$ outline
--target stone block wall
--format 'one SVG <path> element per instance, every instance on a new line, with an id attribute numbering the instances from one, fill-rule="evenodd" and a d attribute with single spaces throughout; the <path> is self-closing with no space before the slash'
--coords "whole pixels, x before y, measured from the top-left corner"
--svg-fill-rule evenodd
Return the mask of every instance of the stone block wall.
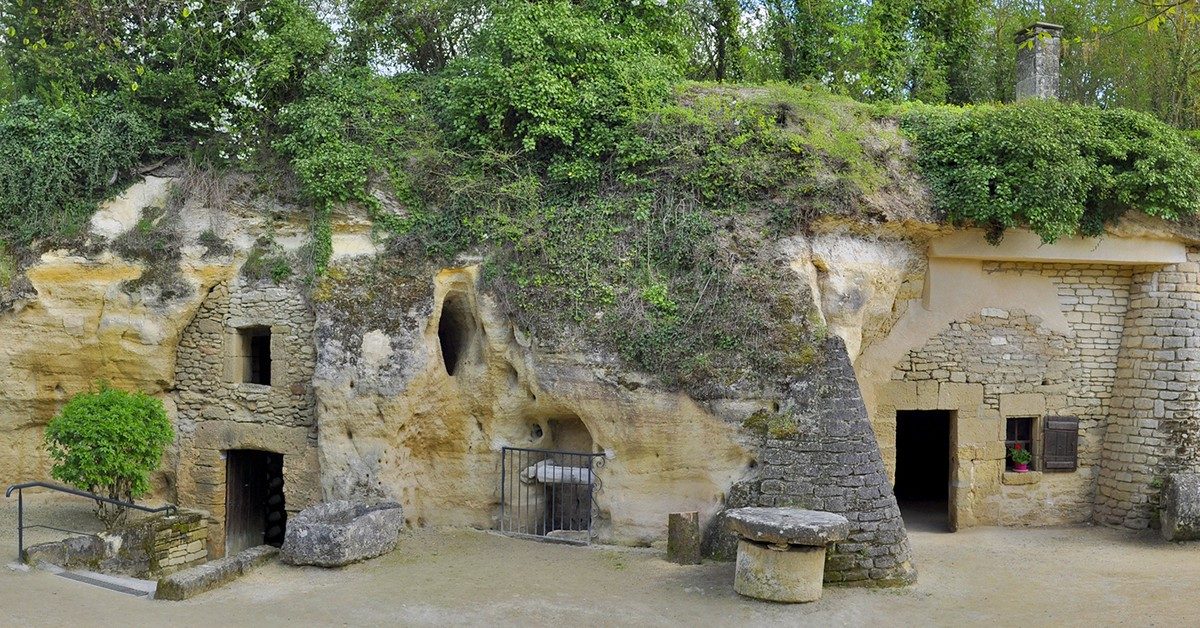
<path id="1" fill-rule="evenodd" d="M 956 412 L 958 501 L 957 506 L 959 524 L 1042 525 L 1090 521 L 1104 435 L 1117 371 L 1117 360 L 1129 298 L 1132 268 L 1104 265 L 985 262 L 984 272 L 1039 275 L 1053 282 L 1067 329 L 1018 309 L 984 308 L 977 314 L 955 321 L 919 349 L 910 351 L 894 368 L 892 377 L 895 381 L 936 383 L 942 386 L 963 384 L 981 387 L 983 404 L 962 406 L 962 400 L 936 404 L 906 404 L 901 386 L 881 402 L 875 429 L 894 439 L 895 410 L 938 409 Z M 1005 476 L 1005 420 L 1010 417 L 1035 416 L 1035 443 L 1040 437 L 1040 418 L 1049 415 L 1070 415 L 1080 417 L 1079 467 L 1073 472 L 1044 473 L 1020 479 Z M 894 465 L 894 451 L 885 443 L 888 462 Z"/>
<path id="2" fill-rule="evenodd" d="M 1161 486 L 1168 473 L 1200 470 L 1200 398 L 1196 393 L 1200 382 L 1200 254 L 1191 249 L 1185 263 L 1141 271 L 1133 275 L 1132 290 L 1118 360 L 1111 417 L 1105 438 L 1096 501 L 1096 520 L 1101 523 L 1142 529 L 1155 523 Z"/>
<path id="3" fill-rule="evenodd" d="M 317 433 L 312 386 L 315 357 L 313 342 L 314 317 L 300 287 L 262 282 L 252 283 L 240 277 L 214 287 L 180 338 L 174 398 L 178 409 L 177 438 L 176 492 L 179 504 L 208 511 L 214 523 L 210 528 L 209 551 L 212 556 L 223 556 L 226 485 L 225 451 L 246 448 L 284 454 L 284 490 L 286 509 L 293 513 L 319 499 L 319 465 L 317 459 Z M 238 329 L 253 327 L 270 327 L 271 379 L 270 386 L 243 382 L 243 344 Z"/>
<path id="4" fill-rule="evenodd" d="M 137 519 L 115 531 L 94 535 L 73 537 L 60 541 L 40 544 L 26 549 L 25 560 L 31 564 L 47 563 L 69 569 L 86 569 L 107 573 L 117 573 L 142 578 L 154 578 L 202 563 L 207 560 L 206 541 L 208 533 L 207 518 L 202 512 L 182 511 L 172 515 L 157 514 Z"/>
<path id="5" fill-rule="evenodd" d="M 825 578 L 830 583 L 889 585 L 910 583 L 916 579 L 909 542 L 852 367 L 841 339 L 832 336 L 822 348 L 827 360 L 811 380 L 798 383 L 789 391 L 787 411 L 798 419 L 798 434 L 790 438 L 764 438 L 759 453 L 759 479 L 738 485 L 727 500 L 727 506 L 789 506 L 831 512 L 845 516 L 851 522 L 849 539 L 827 548 Z M 730 554 L 728 539 L 706 538 L 709 554 Z M 710 530 L 709 537 L 716 537 L 720 530 Z M 718 516 L 715 526 L 723 525 Z"/>
<path id="6" fill-rule="evenodd" d="M 166 575 L 205 562 L 207 558 L 207 549 L 208 527 L 207 518 L 199 513 L 186 513 L 185 516 L 161 519 L 153 528 L 153 559 L 151 564 L 157 568 L 150 572 L 154 575 Z"/>

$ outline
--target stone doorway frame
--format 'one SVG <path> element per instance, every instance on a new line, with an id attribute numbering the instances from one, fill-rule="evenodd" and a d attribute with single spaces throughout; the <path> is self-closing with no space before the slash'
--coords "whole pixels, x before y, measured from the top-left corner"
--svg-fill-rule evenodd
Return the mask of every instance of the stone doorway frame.
<path id="1" fill-rule="evenodd" d="M 942 411 L 950 413 L 950 483 L 947 500 L 947 522 L 950 532 L 974 525 L 975 519 L 972 507 L 974 469 L 976 462 L 996 455 L 994 444 L 1000 438 L 1000 459 L 1004 456 L 999 421 L 983 415 L 984 386 L 980 384 L 942 382 L 929 380 L 916 382 L 904 381 L 891 381 L 877 386 L 874 406 L 871 416 L 873 426 L 890 482 L 895 486 L 897 411 Z"/>

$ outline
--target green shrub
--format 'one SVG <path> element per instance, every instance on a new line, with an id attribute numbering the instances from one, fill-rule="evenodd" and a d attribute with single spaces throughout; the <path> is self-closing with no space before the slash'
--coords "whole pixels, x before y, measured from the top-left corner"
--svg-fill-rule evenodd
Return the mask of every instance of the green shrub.
<path id="1" fill-rule="evenodd" d="M 87 491 L 114 499 L 129 501 L 149 491 L 149 474 L 158 467 L 165 447 L 173 440 L 173 431 L 161 401 L 140 392 L 129 393 L 101 383 L 97 390 L 74 395 L 45 429 L 45 443 L 54 465 L 50 474 L 56 479 Z M 110 530 L 125 520 L 126 511 L 123 507 L 97 502 L 97 515 Z"/>
<path id="2" fill-rule="evenodd" d="M 96 97 L 79 106 L 48 107 L 30 99 L 23 99 L 0 109 L 0 179 L 0 235 L 14 245 L 28 244 L 32 239 L 74 234 L 81 228 L 101 201 L 114 191 L 114 184 L 125 181 L 140 158 L 151 146 L 156 136 L 152 128 L 119 97 Z"/>
<path id="3" fill-rule="evenodd" d="M 554 154 L 560 174 L 569 178 L 592 177 L 596 174 L 595 159 L 613 150 L 636 109 L 660 103 L 668 96 L 677 69 L 654 48 L 654 37 L 644 32 L 625 33 L 617 21 L 605 21 L 603 6 L 584 11 L 568 0 L 552 0 L 534 3 L 516 2 L 491 17 L 472 46 L 471 54 L 451 63 L 446 73 L 445 119 L 454 137 L 467 146 L 496 150 L 523 150 Z M 593 167 L 583 167 L 588 159 Z"/>
<path id="4" fill-rule="evenodd" d="M 916 136 L 918 162 L 934 193 L 934 204 L 952 223 L 986 227 L 992 240 L 997 242 L 1007 228 L 1026 225 L 1048 243 L 1074 234 L 1096 236 L 1129 209 L 1170 220 L 1194 213 L 1200 204 L 1200 153 L 1183 134 L 1145 114 L 1121 109 L 1108 110 L 1056 102 L 1028 101 L 1012 105 L 959 108 L 915 107 L 902 117 L 903 127 Z"/>

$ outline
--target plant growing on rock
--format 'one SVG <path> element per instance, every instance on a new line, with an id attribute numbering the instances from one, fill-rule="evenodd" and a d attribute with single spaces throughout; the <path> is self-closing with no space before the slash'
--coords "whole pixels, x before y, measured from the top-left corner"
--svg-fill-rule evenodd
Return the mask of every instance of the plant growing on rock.
<path id="1" fill-rule="evenodd" d="M 74 395 L 45 429 L 45 445 L 54 464 L 51 471 L 52 477 L 87 491 L 113 499 L 128 501 L 147 492 L 149 488 L 149 474 L 158 467 L 165 447 L 173 438 L 173 431 L 161 401 L 141 392 L 127 392 L 102 383 L 95 390 Z M 97 501 L 96 515 L 110 531 L 124 522 L 128 511 L 123 507 Z"/>

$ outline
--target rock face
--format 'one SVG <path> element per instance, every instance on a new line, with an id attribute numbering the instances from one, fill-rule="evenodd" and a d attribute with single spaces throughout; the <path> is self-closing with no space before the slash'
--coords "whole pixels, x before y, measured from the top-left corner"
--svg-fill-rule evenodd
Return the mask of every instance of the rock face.
<path id="1" fill-rule="evenodd" d="M 762 543 L 813 546 L 825 546 L 834 542 L 845 540 L 849 534 L 849 521 L 843 516 L 826 512 L 789 508 L 747 507 L 726 511 L 731 530 L 743 538 Z"/>
<path id="2" fill-rule="evenodd" d="M 282 560 L 289 564 L 329 567 L 341 566 L 382 555 L 395 549 L 404 521 L 402 507 L 394 502 L 384 502 L 372 505 L 344 500 L 339 500 L 306 508 L 289 522 L 282 550 Z"/>
<path id="3" fill-rule="evenodd" d="M 1163 491 L 1161 506 L 1161 531 L 1164 538 L 1169 541 L 1189 541 L 1200 540 L 1200 473 L 1177 473 L 1169 476 Z"/>
<path id="4" fill-rule="evenodd" d="M 321 477 L 325 498 L 365 501 L 388 499 L 402 503 L 411 525 L 451 525 L 493 528 L 498 510 L 499 452 L 502 446 L 606 454 L 596 473 L 594 528 L 598 541 L 644 546 L 666 537 L 666 512 L 698 511 L 702 523 L 713 517 L 728 486 L 752 474 L 753 452 L 739 422 L 752 411 L 769 405 L 770 400 L 752 399 L 726 409 L 698 402 L 595 354 L 554 352 L 532 344 L 477 286 L 478 266 L 443 269 L 412 275 L 368 265 L 339 264 L 331 272 L 330 286 L 317 288 L 317 364 L 315 377 Z M 389 271 L 388 282 L 371 278 Z"/>

